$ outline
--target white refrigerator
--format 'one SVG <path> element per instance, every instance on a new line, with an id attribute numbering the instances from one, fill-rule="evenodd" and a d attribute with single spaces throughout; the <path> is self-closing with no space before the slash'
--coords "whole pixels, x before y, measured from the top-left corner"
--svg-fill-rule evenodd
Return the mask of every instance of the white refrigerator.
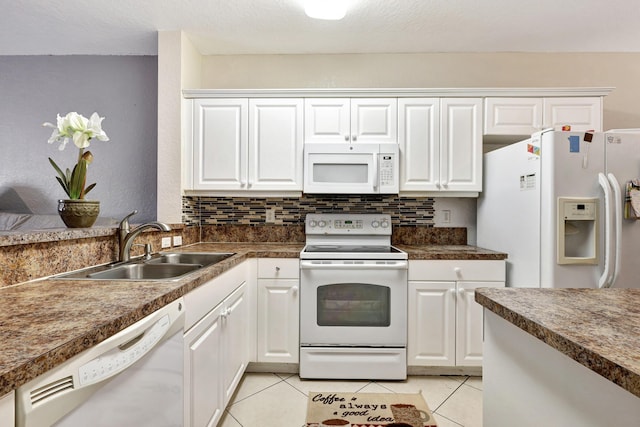
<path id="1" fill-rule="evenodd" d="M 477 246 L 507 253 L 507 287 L 609 288 L 640 288 L 640 221 L 636 220 L 631 200 L 640 202 L 640 188 L 635 185 L 640 177 L 640 130 L 620 130 L 601 133 L 546 131 L 534 134 L 531 138 L 485 154 L 483 190 L 478 200 L 477 221 Z"/>

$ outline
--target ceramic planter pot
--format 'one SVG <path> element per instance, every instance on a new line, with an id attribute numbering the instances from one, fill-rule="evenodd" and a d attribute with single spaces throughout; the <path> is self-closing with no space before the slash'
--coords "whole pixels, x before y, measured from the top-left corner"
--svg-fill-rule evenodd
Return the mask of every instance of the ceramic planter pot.
<path id="1" fill-rule="evenodd" d="M 100 201 L 82 200 L 64 200 L 62 199 L 58 201 L 58 211 L 61 218 L 68 228 L 87 228 L 92 226 L 95 222 L 99 214 L 100 208 Z"/>

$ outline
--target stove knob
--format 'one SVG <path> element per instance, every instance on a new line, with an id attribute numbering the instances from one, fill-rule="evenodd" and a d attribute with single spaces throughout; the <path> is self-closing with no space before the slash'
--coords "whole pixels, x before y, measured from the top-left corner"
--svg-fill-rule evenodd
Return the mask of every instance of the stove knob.
<path id="1" fill-rule="evenodd" d="M 378 228 L 380 225 L 380 223 L 376 220 L 374 220 L 371 224 L 373 228 Z"/>
<path id="2" fill-rule="evenodd" d="M 388 228 L 389 226 L 389 222 L 387 220 L 383 220 L 381 223 L 381 227 L 384 228 Z"/>
<path id="3" fill-rule="evenodd" d="M 312 227 L 312 228 L 317 226 L 318 225 L 317 222 L 318 221 L 312 220 L 309 222 L 309 226 Z"/>
<path id="4" fill-rule="evenodd" d="M 321 228 L 325 227 L 327 225 L 326 222 L 327 221 L 321 220 L 318 222 L 318 226 Z"/>

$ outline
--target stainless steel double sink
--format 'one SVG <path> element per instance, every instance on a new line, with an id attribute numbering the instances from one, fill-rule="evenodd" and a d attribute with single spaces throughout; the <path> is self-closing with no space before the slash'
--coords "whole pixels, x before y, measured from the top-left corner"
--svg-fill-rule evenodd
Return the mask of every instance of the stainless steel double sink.
<path id="1" fill-rule="evenodd" d="M 53 279 L 90 280 L 156 281 L 177 280 L 194 271 L 220 262 L 235 254 L 233 253 L 215 253 L 175 252 L 157 254 L 148 259 L 136 259 L 123 263 L 115 263 L 87 268 L 54 276 Z"/>

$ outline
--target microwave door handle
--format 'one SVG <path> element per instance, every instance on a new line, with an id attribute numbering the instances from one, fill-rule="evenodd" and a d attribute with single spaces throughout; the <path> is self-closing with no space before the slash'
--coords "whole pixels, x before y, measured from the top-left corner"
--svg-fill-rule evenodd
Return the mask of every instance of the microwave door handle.
<path id="1" fill-rule="evenodd" d="M 373 191 L 377 190 L 379 181 L 379 169 L 378 162 L 379 154 L 375 153 L 373 157 L 373 170 L 374 174 L 373 183 Z"/>

